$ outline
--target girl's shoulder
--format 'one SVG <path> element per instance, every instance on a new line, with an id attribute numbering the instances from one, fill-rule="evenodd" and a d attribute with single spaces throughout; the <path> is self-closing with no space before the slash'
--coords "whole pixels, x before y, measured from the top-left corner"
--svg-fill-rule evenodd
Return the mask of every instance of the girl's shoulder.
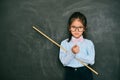
<path id="1" fill-rule="evenodd" d="M 89 39 L 86 39 L 85 37 L 84 42 L 88 44 L 94 45 L 93 41 Z"/>
<path id="2" fill-rule="evenodd" d="M 61 43 L 68 43 L 68 38 L 63 40 L 62 39 Z"/>

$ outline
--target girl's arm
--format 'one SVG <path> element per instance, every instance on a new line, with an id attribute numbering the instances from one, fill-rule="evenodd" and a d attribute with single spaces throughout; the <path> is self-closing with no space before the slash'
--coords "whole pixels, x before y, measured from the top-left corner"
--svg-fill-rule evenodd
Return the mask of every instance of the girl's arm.
<path id="1" fill-rule="evenodd" d="M 95 60 L 95 54 L 94 45 L 91 40 L 90 42 L 89 40 L 89 44 L 88 42 L 86 50 L 85 52 L 87 53 L 82 53 L 80 49 L 80 52 L 78 54 L 77 53 L 75 57 L 80 59 L 82 61 L 88 64 L 89 64 L 93 65 L 95 61 L 94 58 Z"/>
<path id="2" fill-rule="evenodd" d="M 71 50 L 66 51 L 68 52 L 63 51 L 60 47 L 59 57 L 61 62 L 64 66 L 67 66 L 70 62 L 75 56 L 76 55 L 72 53 Z M 61 43 L 61 46 L 67 49 L 67 41 L 66 43 L 65 41 Z"/>

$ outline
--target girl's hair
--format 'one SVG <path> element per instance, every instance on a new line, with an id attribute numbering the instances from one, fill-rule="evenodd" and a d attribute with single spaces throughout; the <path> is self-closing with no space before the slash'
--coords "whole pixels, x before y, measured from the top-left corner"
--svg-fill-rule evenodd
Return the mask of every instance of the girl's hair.
<path id="1" fill-rule="evenodd" d="M 70 17 L 68 21 L 68 25 L 69 37 L 68 42 L 70 42 L 72 35 L 70 31 L 69 32 L 70 26 L 75 19 L 80 19 L 80 20 L 82 23 L 84 27 L 85 30 L 87 26 L 87 20 L 84 14 L 83 14 L 79 12 L 74 12 Z M 85 32 L 83 32 L 83 37 L 86 37 Z"/>

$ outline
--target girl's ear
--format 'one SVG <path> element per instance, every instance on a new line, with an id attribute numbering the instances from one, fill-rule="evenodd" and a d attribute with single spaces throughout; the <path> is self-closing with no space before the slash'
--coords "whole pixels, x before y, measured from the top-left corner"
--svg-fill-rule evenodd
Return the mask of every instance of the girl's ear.
<path id="1" fill-rule="evenodd" d="M 85 28 L 84 31 L 86 30 Z"/>
<path id="2" fill-rule="evenodd" d="M 85 32 L 87 28 L 84 28 L 84 30 Z"/>
<path id="3" fill-rule="evenodd" d="M 71 31 L 70 27 L 69 26 L 69 31 Z"/>
<path id="4" fill-rule="evenodd" d="M 69 31 L 71 31 L 70 28 Z"/>

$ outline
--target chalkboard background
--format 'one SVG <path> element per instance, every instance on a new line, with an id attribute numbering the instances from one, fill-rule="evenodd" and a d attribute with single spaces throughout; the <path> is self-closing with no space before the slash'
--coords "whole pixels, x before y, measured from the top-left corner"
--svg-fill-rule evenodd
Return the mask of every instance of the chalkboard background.
<path id="1" fill-rule="evenodd" d="M 63 80 L 64 78 L 64 69 L 58 58 L 59 52 L 59 48 L 45 38 L 34 30 L 32 28 L 33 25 L 37 25 L 37 28 L 44 32 L 46 34 L 54 40 L 60 44 L 60 42 L 68 37 L 67 30 L 67 21 L 69 17 L 73 12 L 78 11 L 79 11 L 85 14 L 87 18 L 88 22 L 87 38 L 92 40 L 93 41 L 95 45 L 96 55 L 96 61 L 95 65 L 91 66 L 100 74 L 98 76 L 93 73 L 94 79 L 97 80 L 120 80 L 119 73 L 120 75 L 120 48 L 120 4 L 119 6 L 120 2 L 119 0 L 1 0 L 0 3 L 0 80 Z"/>

